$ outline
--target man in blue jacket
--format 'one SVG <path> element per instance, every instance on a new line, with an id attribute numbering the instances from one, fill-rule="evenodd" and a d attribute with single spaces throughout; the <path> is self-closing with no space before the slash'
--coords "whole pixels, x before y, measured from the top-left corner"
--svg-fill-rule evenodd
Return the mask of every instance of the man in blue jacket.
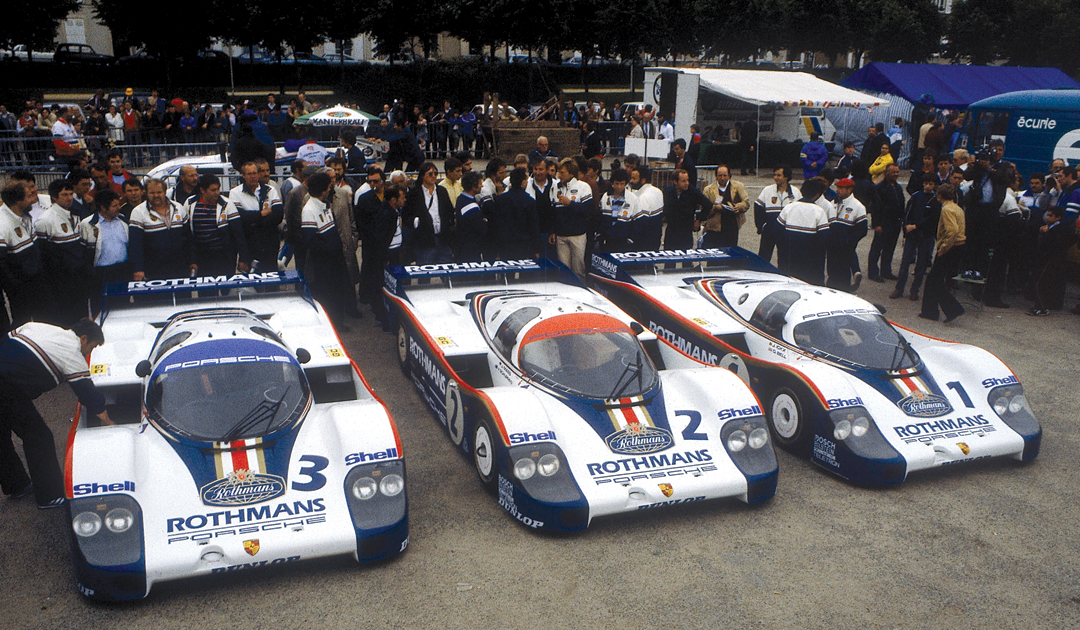
<path id="1" fill-rule="evenodd" d="M 819 133 L 811 132 L 809 141 L 802 148 L 800 156 L 803 166 L 803 173 L 804 179 L 808 180 L 819 175 L 825 166 L 828 159 L 828 151 L 820 139 Z"/>

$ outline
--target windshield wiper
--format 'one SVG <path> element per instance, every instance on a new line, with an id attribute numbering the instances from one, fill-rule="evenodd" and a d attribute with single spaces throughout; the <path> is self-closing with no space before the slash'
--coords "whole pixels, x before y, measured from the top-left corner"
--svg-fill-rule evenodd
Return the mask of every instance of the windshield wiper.
<path id="1" fill-rule="evenodd" d="M 627 363 L 623 371 L 616 381 L 614 391 L 606 398 L 611 399 L 617 399 L 635 379 L 632 375 L 621 388 L 619 385 L 627 374 L 631 372 L 636 378 L 640 388 L 643 371 L 643 364 L 641 354 L 639 351 L 633 363 Z"/>
<path id="2" fill-rule="evenodd" d="M 221 438 L 221 442 L 230 442 L 264 422 L 269 426 L 278 413 L 286 396 L 292 386 L 286 388 L 281 398 L 276 401 L 270 401 L 264 400 L 259 403 L 242 418 Z"/>
<path id="3" fill-rule="evenodd" d="M 898 349 L 903 350 L 898 360 L 897 361 L 896 353 L 896 349 L 894 349 L 893 359 L 890 363 L 890 371 L 894 371 L 901 368 L 899 367 L 903 364 L 903 360 L 910 355 L 914 364 L 917 354 L 911 346 L 901 334 L 897 333 L 897 336 L 900 342 Z"/>

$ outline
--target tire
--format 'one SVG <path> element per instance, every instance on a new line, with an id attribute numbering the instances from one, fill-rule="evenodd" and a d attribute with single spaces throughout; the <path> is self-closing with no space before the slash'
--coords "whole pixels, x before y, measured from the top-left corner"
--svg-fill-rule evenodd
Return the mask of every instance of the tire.
<path id="1" fill-rule="evenodd" d="M 497 487 L 498 469 L 498 454 L 499 450 L 496 441 L 498 437 L 487 420 L 481 418 L 475 425 L 473 435 L 472 448 L 474 464 L 480 481 L 488 491 L 494 493 Z"/>
<path id="2" fill-rule="evenodd" d="M 808 453 L 812 434 L 811 419 L 797 394 L 789 388 L 779 387 L 771 397 L 768 410 L 769 426 L 776 443 L 789 452 L 800 455 Z"/>
<path id="3" fill-rule="evenodd" d="M 400 323 L 398 328 L 397 337 L 397 354 L 400 367 L 405 376 L 410 376 L 410 368 L 408 360 L 409 357 L 408 336 L 404 323 Z"/>

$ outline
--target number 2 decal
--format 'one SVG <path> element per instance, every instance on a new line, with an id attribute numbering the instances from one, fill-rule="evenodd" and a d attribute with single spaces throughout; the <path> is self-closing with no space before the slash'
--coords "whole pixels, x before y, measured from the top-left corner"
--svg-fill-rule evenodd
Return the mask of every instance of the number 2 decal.
<path id="1" fill-rule="evenodd" d="M 311 480 L 308 482 L 300 483 L 293 481 L 290 487 L 294 490 L 308 492 L 320 489 L 326 484 L 326 477 L 319 472 L 325 469 L 329 465 L 329 460 L 325 457 L 313 455 L 305 455 L 300 457 L 300 461 L 308 462 L 312 465 L 302 467 L 297 474 L 306 476 Z"/>
<path id="2" fill-rule="evenodd" d="M 682 437 L 687 440 L 708 440 L 708 435 L 697 431 L 701 421 L 701 414 L 693 410 L 680 410 L 674 412 L 676 416 L 686 416 L 690 419 L 682 433 Z"/>

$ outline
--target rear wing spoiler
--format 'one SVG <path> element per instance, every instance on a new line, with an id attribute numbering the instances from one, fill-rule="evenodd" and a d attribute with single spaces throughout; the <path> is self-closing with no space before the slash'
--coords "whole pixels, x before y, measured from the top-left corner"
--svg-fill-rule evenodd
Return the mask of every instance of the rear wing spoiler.
<path id="1" fill-rule="evenodd" d="M 179 278 L 107 283 L 104 288 L 103 297 L 102 322 L 110 309 L 121 308 L 132 303 L 133 299 L 142 306 L 149 303 L 139 300 L 139 296 L 156 296 L 164 303 L 171 296 L 174 306 L 179 299 L 187 303 L 196 303 L 200 300 L 221 299 L 219 292 L 232 291 L 238 301 L 242 302 L 245 297 L 249 299 L 264 291 L 270 295 L 290 290 L 294 291 L 315 307 L 304 278 L 299 272 L 292 270 L 212 276 L 194 276 L 186 278 Z"/>
<path id="2" fill-rule="evenodd" d="M 644 271 L 654 274 L 664 273 L 667 266 L 681 263 L 684 267 L 669 270 L 682 274 L 687 273 L 687 264 L 702 270 L 716 271 L 724 269 L 740 269 L 776 273 L 780 272 L 767 261 L 748 250 L 739 247 L 725 248 L 643 251 L 614 253 L 593 253 L 591 259 L 590 274 L 599 278 L 634 283 L 632 273 L 640 273 Z M 668 263 L 660 268 L 660 263 Z"/>
<path id="3" fill-rule="evenodd" d="M 470 284 L 500 282 L 511 284 L 520 282 L 555 281 L 584 288 L 584 284 L 575 276 L 571 270 L 560 262 L 548 259 L 522 259 L 416 265 L 394 266 L 385 268 L 385 288 L 391 294 L 401 298 L 406 298 L 406 287 L 424 279 L 439 278 L 451 288 L 456 284 Z"/>

